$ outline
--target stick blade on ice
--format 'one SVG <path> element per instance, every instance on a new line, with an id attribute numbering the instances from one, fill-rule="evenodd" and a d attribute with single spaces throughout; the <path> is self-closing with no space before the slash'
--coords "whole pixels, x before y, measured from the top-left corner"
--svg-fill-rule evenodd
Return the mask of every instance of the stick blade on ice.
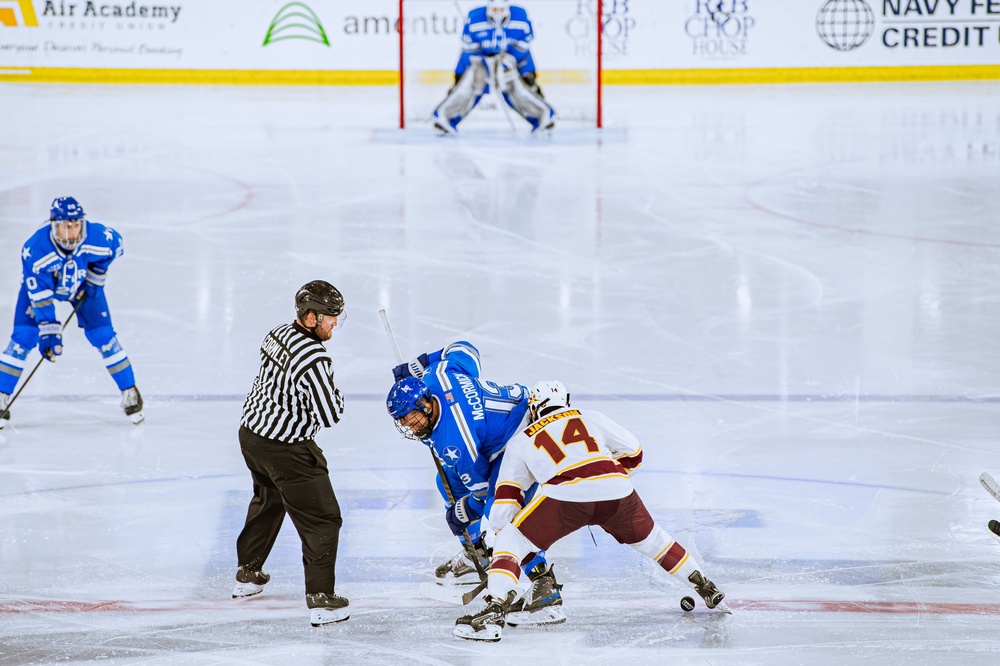
<path id="1" fill-rule="evenodd" d="M 1000 485 L 998 485 L 996 480 L 987 472 L 983 472 L 979 478 L 980 482 L 987 491 L 996 499 L 1000 502 Z"/>

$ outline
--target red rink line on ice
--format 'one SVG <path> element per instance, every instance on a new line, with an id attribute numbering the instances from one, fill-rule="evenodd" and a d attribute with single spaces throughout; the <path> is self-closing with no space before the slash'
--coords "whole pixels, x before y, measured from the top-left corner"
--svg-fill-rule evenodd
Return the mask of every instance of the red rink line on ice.
<path id="1" fill-rule="evenodd" d="M 112 600 L 95 602 L 44 600 L 26 600 L 0 601 L 0 614 L 59 613 L 121 612 L 222 611 L 298 610 L 304 606 L 299 600 L 289 600 L 285 603 L 258 599 L 241 601 L 215 600 L 177 600 L 143 601 Z M 936 603 L 873 601 L 791 600 L 732 600 L 726 602 L 732 609 L 747 612 L 844 613 L 862 613 L 891 615 L 918 614 L 1000 616 L 1000 604 Z"/>
<path id="2" fill-rule="evenodd" d="M 16 600 L 12 601 L 0 601 L 0 614 L 55 613 L 116 612 L 132 612 L 147 611 L 158 612 L 181 611 L 225 611 L 248 610 L 284 610 L 305 608 L 304 602 L 267 602 L 263 600 L 244 601 L 212 600 L 176 600 L 142 601 L 113 600 L 89 602 L 79 601 L 40 600 Z"/>
<path id="3" fill-rule="evenodd" d="M 743 611 L 767 611 L 817 613 L 846 613 L 899 614 L 981 615 L 1000 615 L 1000 604 L 987 604 L 919 602 L 805 600 L 734 600 L 726 602 L 731 608 Z"/>

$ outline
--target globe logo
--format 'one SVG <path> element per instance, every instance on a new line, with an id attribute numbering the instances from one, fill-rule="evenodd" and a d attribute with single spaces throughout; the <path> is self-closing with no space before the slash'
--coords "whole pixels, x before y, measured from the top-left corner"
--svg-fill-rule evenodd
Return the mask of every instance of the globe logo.
<path id="1" fill-rule="evenodd" d="M 840 51 L 851 51 L 863 45 L 872 34 L 874 27 L 874 14 L 865 0 L 826 0 L 818 12 L 816 21 L 817 31 L 821 39 L 830 47 Z"/>

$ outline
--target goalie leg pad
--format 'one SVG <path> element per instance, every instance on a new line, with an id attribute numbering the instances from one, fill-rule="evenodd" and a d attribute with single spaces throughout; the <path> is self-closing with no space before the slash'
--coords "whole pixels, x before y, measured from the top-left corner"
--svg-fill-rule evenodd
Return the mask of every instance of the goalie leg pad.
<path id="1" fill-rule="evenodd" d="M 529 87 L 514 69 L 501 75 L 504 80 L 503 95 L 504 101 L 520 115 L 532 125 L 533 131 L 541 129 L 551 129 L 554 125 L 555 111 L 534 89 Z M 508 65 L 505 61 L 503 65 L 506 71 Z"/>
<path id="2" fill-rule="evenodd" d="M 481 61 L 473 61 L 446 97 L 434 111 L 435 125 L 444 131 L 454 132 L 461 121 L 478 103 L 484 94 L 487 84 L 487 71 Z"/>

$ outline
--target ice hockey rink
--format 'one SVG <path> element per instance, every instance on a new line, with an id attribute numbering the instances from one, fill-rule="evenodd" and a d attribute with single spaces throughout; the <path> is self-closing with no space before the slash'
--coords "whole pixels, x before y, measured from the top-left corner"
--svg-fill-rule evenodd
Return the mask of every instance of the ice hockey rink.
<path id="1" fill-rule="evenodd" d="M 397 131 L 393 89 L 0 85 L 0 321 L 5 345 L 20 277 L 20 244 L 46 220 L 52 198 L 72 194 L 96 220 L 122 232 L 127 253 L 112 266 L 106 288 L 120 340 L 129 353 L 146 403 L 146 423 L 135 427 L 120 413 L 118 392 L 79 329 L 71 324 L 59 363 L 43 365 L 16 404 L 0 445 L 0 665 L 59 664 L 620 664 L 943 664 L 989 663 L 1000 657 L 1000 540 L 985 528 L 1000 506 L 976 481 L 982 470 L 1000 474 L 1000 359 L 996 339 L 1000 324 L 1000 117 L 997 82 L 810 86 L 608 88 L 604 132 L 567 124 L 540 138 L 486 124 L 442 140 L 425 127 Z M 644 444 L 645 462 L 633 481 L 659 523 L 700 556 L 734 613 L 679 610 L 686 588 L 599 530 L 574 534 L 549 551 L 563 587 L 567 623 L 549 628 L 509 628 L 498 645 L 453 639 L 452 623 L 464 610 L 420 594 L 435 566 L 455 554 L 426 449 L 401 438 L 383 409 L 393 358 L 377 313 L 386 308 L 405 356 L 465 338 L 480 347 L 485 377 L 505 383 L 560 379 L 578 406 L 603 411 L 631 429 Z M 328 345 L 348 404 L 343 423 L 319 436 L 344 513 L 337 592 L 351 599 L 350 621 L 317 629 L 308 624 L 298 537 L 287 522 L 266 567 L 273 579 L 261 596 L 234 602 L 235 546 L 252 488 L 235 439 L 243 398 L 257 369 L 258 342 L 270 327 L 291 320 L 293 291 L 317 277 L 331 281 L 347 296 L 348 321 Z"/>

